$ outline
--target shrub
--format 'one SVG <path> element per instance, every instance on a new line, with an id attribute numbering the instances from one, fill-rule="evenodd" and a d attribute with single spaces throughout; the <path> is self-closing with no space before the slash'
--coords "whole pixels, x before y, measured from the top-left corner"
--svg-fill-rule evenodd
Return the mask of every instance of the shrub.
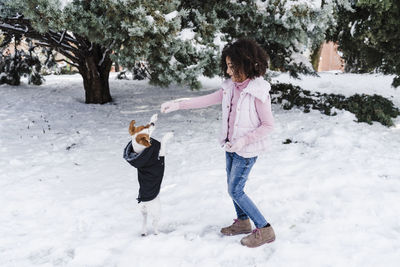
<path id="1" fill-rule="evenodd" d="M 357 122 L 365 122 L 372 125 L 372 121 L 376 121 L 386 126 L 393 126 L 392 118 L 396 118 L 400 114 L 400 110 L 389 100 L 381 96 L 377 95 L 356 94 L 348 98 L 342 95 L 336 94 L 322 94 L 318 92 L 313 93 L 307 90 L 303 90 L 301 87 L 283 83 L 272 84 L 271 93 L 272 103 L 276 103 L 281 104 L 283 108 L 288 110 L 293 108 L 294 106 L 301 107 L 305 113 L 309 113 L 311 109 L 320 110 L 320 112 L 326 115 L 332 116 L 336 115 L 335 109 L 343 109 L 355 114 L 357 118 Z"/>
<path id="2" fill-rule="evenodd" d="M 5 83 L 11 85 L 19 85 L 22 76 L 28 76 L 28 84 L 42 85 L 44 79 L 41 74 L 42 64 L 39 59 L 38 55 L 34 51 L 35 47 L 30 40 L 26 40 L 29 47 L 27 50 L 19 49 L 18 46 L 22 41 L 19 39 L 12 39 L 9 35 L 0 45 L 0 84 Z M 11 54 L 9 47 L 13 41 L 14 50 Z"/>

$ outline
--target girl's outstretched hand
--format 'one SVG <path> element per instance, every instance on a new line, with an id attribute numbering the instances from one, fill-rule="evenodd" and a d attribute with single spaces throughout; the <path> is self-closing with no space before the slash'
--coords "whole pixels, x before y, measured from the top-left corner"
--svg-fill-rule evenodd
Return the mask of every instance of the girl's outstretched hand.
<path id="1" fill-rule="evenodd" d="M 168 113 L 174 111 L 179 110 L 179 103 L 174 101 L 170 101 L 163 103 L 161 106 L 161 113 Z"/>

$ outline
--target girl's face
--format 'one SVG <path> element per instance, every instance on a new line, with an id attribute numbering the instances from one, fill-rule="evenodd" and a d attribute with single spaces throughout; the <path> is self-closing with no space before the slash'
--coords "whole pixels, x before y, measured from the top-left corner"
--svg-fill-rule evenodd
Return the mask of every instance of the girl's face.
<path id="1" fill-rule="evenodd" d="M 233 82 L 242 82 L 246 80 L 247 78 L 245 74 L 241 71 L 239 71 L 239 75 L 235 75 L 234 68 L 234 67 L 231 61 L 230 57 L 226 57 L 227 73 L 231 78 Z"/>

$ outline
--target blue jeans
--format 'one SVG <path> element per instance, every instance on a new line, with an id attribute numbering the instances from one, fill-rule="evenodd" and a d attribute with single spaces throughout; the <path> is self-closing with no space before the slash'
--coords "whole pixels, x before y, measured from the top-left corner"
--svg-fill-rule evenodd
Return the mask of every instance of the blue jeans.
<path id="1" fill-rule="evenodd" d="M 248 178 L 250 171 L 257 159 L 257 157 L 247 158 L 242 157 L 235 153 L 226 152 L 226 166 L 227 176 L 228 192 L 233 200 L 234 206 L 237 214 L 237 218 L 243 220 L 250 218 L 254 223 L 257 228 L 260 228 L 267 225 L 267 221 L 249 197 L 245 194 L 244 190 L 245 184 Z"/>

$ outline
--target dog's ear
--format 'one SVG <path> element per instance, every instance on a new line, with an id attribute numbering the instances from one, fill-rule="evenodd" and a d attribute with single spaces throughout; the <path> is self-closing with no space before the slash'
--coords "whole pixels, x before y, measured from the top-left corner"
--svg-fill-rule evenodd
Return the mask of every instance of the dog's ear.
<path id="1" fill-rule="evenodd" d="M 132 120 L 129 126 L 129 131 L 130 135 L 133 135 L 135 132 L 135 128 L 134 123 L 135 125 L 135 120 Z"/>
<path id="2" fill-rule="evenodd" d="M 149 135 L 145 134 L 138 134 L 136 137 L 136 141 L 137 143 L 142 145 L 146 147 L 147 147 L 151 146 L 150 139 Z"/>

